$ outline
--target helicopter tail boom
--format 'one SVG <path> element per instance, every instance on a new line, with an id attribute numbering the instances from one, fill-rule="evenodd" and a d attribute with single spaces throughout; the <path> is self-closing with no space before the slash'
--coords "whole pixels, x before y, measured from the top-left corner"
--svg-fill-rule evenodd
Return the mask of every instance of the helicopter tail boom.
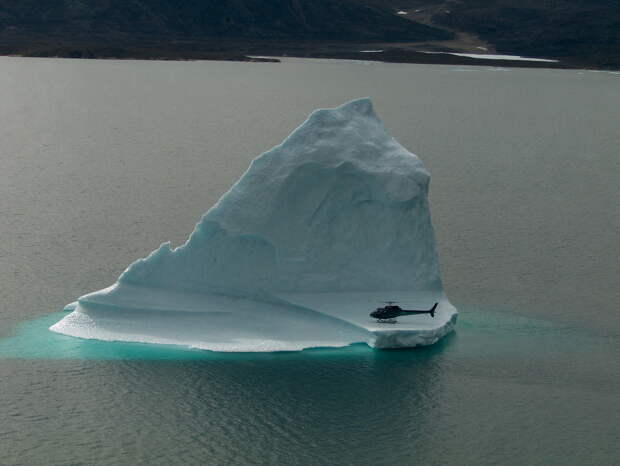
<path id="1" fill-rule="evenodd" d="M 438 305 L 437 301 L 429 310 L 401 310 L 402 314 L 400 315 L 407 315 L 426 314 L 430 314 L 434 319 L 436 309 Z"/>

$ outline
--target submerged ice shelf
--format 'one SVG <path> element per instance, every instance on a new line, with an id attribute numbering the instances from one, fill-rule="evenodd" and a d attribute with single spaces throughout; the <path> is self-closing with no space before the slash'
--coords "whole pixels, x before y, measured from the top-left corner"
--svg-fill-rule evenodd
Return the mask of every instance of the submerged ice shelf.
<path id="1" fill-rule="evenodd" d="M 443 292 L 428 201 L 429 175 L 418 158 L 392 138 L 374 112 L 370 99 L 359 99 L 334 109 L 316 111 L 282 143 L 255 159 L 240 180 L 204 215 L 184 245 L 174 249 L 166 242 L 146 258 L 132 263 L 111 287 L 80 297 L 69 315 L 50 328 L 54 331 L 77 337 L 107 340 L 181 345 L 218 351 L 273 351 L 347 345 L 361 341 L 380 348 L 405 347 L 432 344 L 454 328 L 457 312 Z M 406 307 L 428 308 L 435 302 L 440 302 L 435 318 L 425 315 L 402 317 L 397 324 L 378 324 L 368 315 L 381 301 L 398 300 Z"/>

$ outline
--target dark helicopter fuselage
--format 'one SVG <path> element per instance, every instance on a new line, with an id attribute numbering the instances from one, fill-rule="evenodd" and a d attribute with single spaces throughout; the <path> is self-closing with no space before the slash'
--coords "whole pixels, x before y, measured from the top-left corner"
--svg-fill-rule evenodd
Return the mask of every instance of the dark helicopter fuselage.
<path id="1" fill-rule="evenodd" d="M 433 318 L 437 307 L 438 303 L 435 303 L 431 309 L 427 310 L 405 310 L 395 305 L 388 305 L 384 307 L 378 308 L 374 311 L 370 313 L 370 316 L 376 319 L 383 320 L 393 319 L 397 317 L 409 315 L 430 314 Z"/>

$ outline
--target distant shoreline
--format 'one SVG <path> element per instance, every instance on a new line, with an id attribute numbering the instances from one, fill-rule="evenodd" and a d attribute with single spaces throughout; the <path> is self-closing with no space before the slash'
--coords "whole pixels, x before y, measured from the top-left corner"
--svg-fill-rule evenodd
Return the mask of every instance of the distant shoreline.
<path id="1" fill-rule="evenodd" d="M 458 52 L 449 50 L 418 50 L 411 44 L 359 43 L 310 43 L 278 42 L 270 43 L 256 42 L 219 42 L 215 44 L 211 42 L 155 44 L 132 46 L 121 45 L 77 44 L 31 44 L 0 49 L 0 55 L 10 56 L 57 58 L 96 59 L 169 60 L 174 61 L 203 60 L 280 63 L 279 57 L 339 59 L 398 63 L 477 66 L 509 68 L 580 69 L 608 70 L 612 71 L 618 69 L 613 67 L 599 67 L 592 64 L 566 60 L 560 61 L 544 61 L 533 57 L 532 61 L 523 58 L 507 59 L 480 58 L 453 54 Z"/>

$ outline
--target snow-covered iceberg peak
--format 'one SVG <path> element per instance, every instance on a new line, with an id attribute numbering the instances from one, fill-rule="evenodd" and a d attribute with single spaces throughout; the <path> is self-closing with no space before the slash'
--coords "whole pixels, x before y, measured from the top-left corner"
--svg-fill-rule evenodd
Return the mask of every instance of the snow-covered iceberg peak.
<path id="1" fill-rule="evenodd" d="M 427 197 L 429 177 L 420 160 L 391 137 L 374 111 L 370 99 L 359 99 L 334 109 L 316 111 L 280 145 L 256 158 L 244 175 L 199 222 L 186 244 L 173 250 L 167 242 L 147 258 L 133 263 L 120 278 L 121 283 L 189 291 L 212 291 L 245 295 L 273 291 L 347 291 L 366 290 L 441 289 L 436 250 Z"/>
<path id="2" fill-rule="evenodd" d="M 73 313 L 51 328 L 55 331 L 81 337 L 189 345 L 210 349 L 237 351 L 299 349 L 311 346 L 338 346 L 366 340 L 372 346 L 412 346 L 432 343 L 452 329 L 457 314 L 443 293 L 428 200 L 429 175 L 420 160 L 391 137 L 374 111 L 370 99 L 358 99 L 334 109 L 317 110 L 281 144 L 256 158 L 241 179 L 204 215 L 185 244 L 174 249 L 166 242 L 150 255 L 131 264 L 112 287 L 81 297 Z M 401 328 L 393 326 L 387 331 L 367 317 L 377 301 L 397 297 L 419 307 L 441 301 L 437 317 L 412 318 Z"/>

